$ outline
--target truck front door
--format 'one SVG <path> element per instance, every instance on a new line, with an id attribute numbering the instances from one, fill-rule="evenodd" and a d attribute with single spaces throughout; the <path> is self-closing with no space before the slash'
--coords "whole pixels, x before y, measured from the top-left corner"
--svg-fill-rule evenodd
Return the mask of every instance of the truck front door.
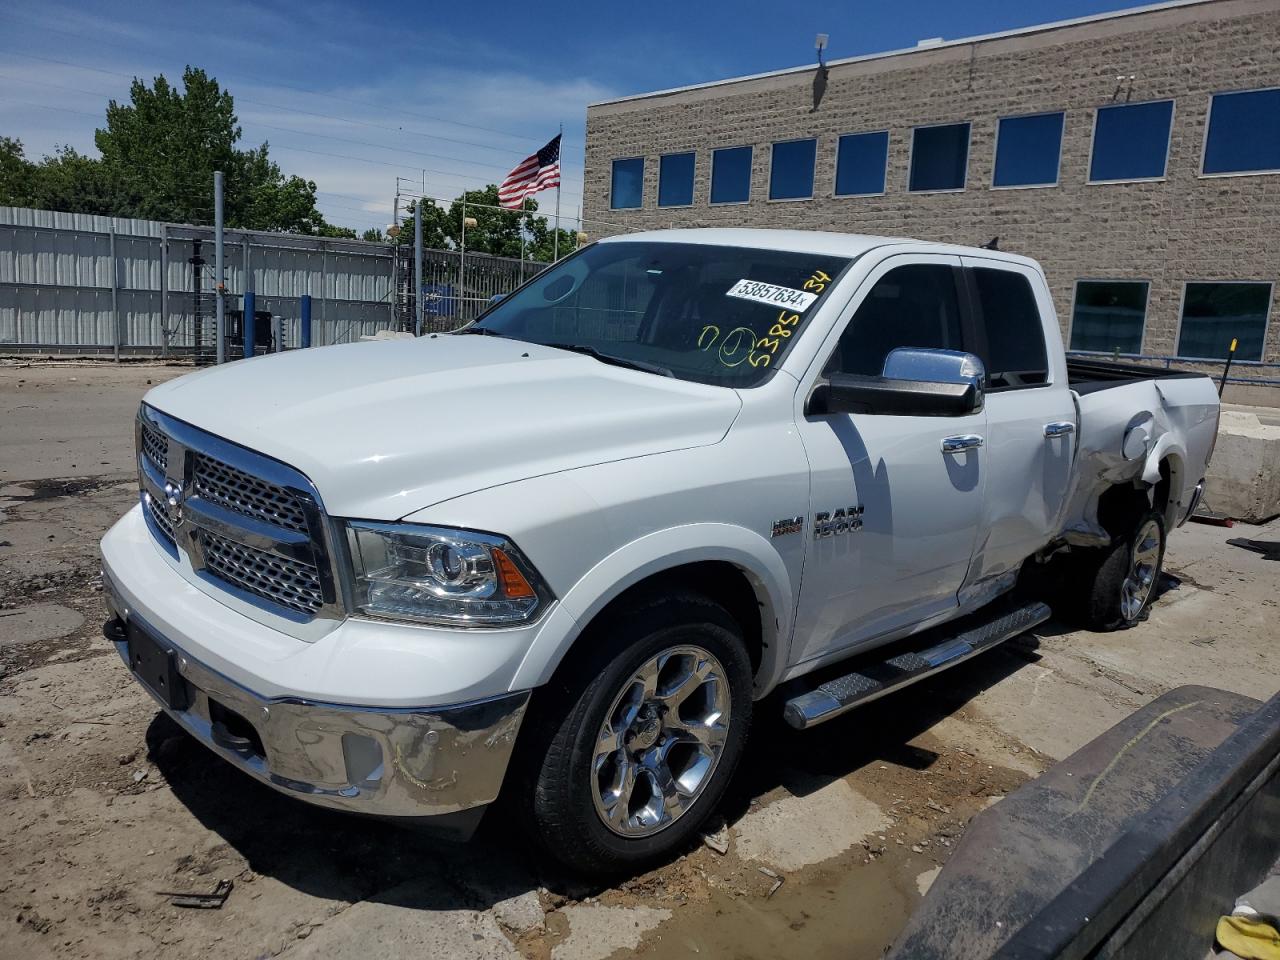
<path id="1" fill-rule="evenodd" d="M 820 353 L 799 396 L 797 423 L 811 468 L 811 497 L 807 547 L 791 659 L 793 664 L 824 656 L 953 609 L 968 568 L 983 507 L 986 453 L 982 447 L 986 413 L 954 417 L 829 414 L 811 417 L 802 411 L 809 386 L 833 372 L 879 375 L 888 352 L 898 347 L 963 349 L 959 257 L 931 254 L 890 256 L 869 274 Z M 961 449 L 943 452 L 943 440 L 964 438 Z"/>

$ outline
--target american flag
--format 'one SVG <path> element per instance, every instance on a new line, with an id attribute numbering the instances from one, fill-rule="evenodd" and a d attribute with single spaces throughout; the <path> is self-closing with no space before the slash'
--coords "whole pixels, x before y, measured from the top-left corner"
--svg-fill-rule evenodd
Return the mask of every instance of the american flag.
<path id="1" fill-rule="evenodd" d="M 513 209 L 522 208 L 525 197 L 534 193 L 560 185 L 560 170 L 559 159 L 561 135 L 557 135 L 541 149 L 524 160 L 510 172 L 499 188 L 499 202 L 501 206 Z"/>

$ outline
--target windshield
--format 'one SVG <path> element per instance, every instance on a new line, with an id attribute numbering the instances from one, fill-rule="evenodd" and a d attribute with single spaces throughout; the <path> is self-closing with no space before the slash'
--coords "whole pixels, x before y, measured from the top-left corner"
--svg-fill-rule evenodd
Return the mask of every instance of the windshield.
<path id="1" fill-rule="evenodd" d="M 832 256 L 698 244 L 636 241 L 595 244 L 553 267 L 498 304 L 463 332 L 495 334 L 587 353 L 598 358 L 685 380 L 734 387 L 751 387 L 763 381 L 777 365 L 849 260 Z"/>

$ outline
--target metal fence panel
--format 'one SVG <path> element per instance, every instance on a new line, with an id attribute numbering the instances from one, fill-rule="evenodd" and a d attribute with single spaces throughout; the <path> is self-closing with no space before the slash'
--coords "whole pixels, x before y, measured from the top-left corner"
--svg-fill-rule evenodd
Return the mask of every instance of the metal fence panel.
<path id="1" fill-rule="evenodd" d="M 212 228 L 0 206 L 0 347 L 111 351 L 117 347 L 131 353 L 189 352 L 211 347 L 214 322 L 214 241 Z M 258 307 L 284 319 L 287 344 L 299 343 L 302 295 L 312 296 L 313 344 L 346 343 L 389 327 L 413 327 L 413 248 L 339 239 L 227 229 L 224 240 L 227 310 L 238 310 L 249 277 Z M 424 305 L 428 330 L 451 330 L 478 316 L 495 294 L 506 293 L 545 268 L 546 264 L 447 250 L 424 251 Z M 204 262 L 198 270 L 191 262 L 197 251 Z M 393 290 L 393 257 L 398 284 Z"/>

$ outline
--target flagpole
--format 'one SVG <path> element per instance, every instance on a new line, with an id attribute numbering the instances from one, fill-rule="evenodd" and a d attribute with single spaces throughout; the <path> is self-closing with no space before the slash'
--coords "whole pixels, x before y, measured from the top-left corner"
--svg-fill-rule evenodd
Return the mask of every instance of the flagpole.
<path id="1" fill-rule="evenodd" d="M 561 190 L 559 181 L 562 177 L 558 176 L 556 190 L 555 231 L 553 238 L 553 263 L 558 261 L 558 244 L 560 228 L 560 200 Z M 561 122 L 559 131 L 560 139 L 560 151 L 562 154 L 563 148 L 562 138 L 563 132 L 563 125 Z M 559 164 L 559 157 L 557 161 Z"/>
<path id="2" fill-rule="evenodd" d="M 521 238 L 521 283 L 524 279 L 527 238 L 525 217 L 527 196 L 522 196 L 521 203 L 521 216 L 519 222 L 519 227 Z"/>

